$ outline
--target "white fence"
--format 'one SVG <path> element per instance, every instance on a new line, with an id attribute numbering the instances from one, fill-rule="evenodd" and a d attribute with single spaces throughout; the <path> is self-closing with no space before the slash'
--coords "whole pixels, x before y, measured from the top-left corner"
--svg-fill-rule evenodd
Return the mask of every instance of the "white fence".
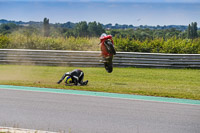
<path id="1" fill-rule="evenodd" d="M 23 64 L 36 65 L 59 66 L 78 66 L 101 67 L 104 65 L 98 61 L 101 59 L 100 55 L 100 51 L 75 51 L 53 50 L 38 50 L 16 49 L 0 49 L 0 64 Z M 167 68 L 200 68 L 200 54 L 172 54 L 150 53 L 128 52 L 117 52 L 116 56 L 114 58 L 113 63 L 115 67 L 146 67 Z"/>

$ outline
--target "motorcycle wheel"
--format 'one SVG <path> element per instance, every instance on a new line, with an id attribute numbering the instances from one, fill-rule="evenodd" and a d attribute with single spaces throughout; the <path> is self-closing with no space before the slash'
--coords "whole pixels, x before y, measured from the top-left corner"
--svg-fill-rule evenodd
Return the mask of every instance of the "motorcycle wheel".
<path id="1" fill-rule="evenodd" d="M 107 72 L 110 73 L 113 71 L 112 56 L 111 58 L 107 60 L 108 61 L 104 63 L 104 66 Z"/>
<path id="2" fill-rule="evenodd" d="M 107 63 L 104 63 L 104 66 L 107 72 L 110 73 L 113 71 L 113 67 L 111 63 L 111 65 Z"/>

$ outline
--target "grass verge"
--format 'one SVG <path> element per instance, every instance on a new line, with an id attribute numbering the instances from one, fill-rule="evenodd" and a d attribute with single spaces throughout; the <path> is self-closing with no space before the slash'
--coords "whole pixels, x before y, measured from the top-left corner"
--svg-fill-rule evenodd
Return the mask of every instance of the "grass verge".
<path id="1" fill-rule="evenodd" d="M 39 87 L 54 88 L 65 89 L 82 90 L 104 92 L 130 94 L 145 95 L 154 96 L 169 97 L 178 98 L 193 99 L 200 100 L 200 69 L 161 69 L 139 68 L 114 68 L 114 71 L 111 73 L 107 73 L 104 68 L 99 68 L 81 67 L 85 74 L 84 80 L 89 80 L 89 84 L 86 86 L 65 86 L 63 82 L 59 85 L 55 83 L 62 77 L 65 72 L 72 71 L 76 67 L 64 67 L 42 66 L 32 66 L 10 65 L 0 65 L 0 84 L 8 85 L 29 86 Z"/>

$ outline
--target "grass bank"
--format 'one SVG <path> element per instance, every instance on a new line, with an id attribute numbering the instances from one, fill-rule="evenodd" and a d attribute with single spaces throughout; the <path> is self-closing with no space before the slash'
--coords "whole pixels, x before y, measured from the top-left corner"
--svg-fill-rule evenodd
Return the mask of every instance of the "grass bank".
<path id="1" fill-rule="evenodd" d="M 31 66 L 9 65 L 0 65 L 0 84 L 11 85 L 28 86 L 41 87 L 54 88 L 67 89 L 82 90 L 103 92 L 107 92 L 127 94 L 133 94 L 144 95 L 157 96 L 179 98 L 192 99 L 196 99 L 200 100 L 200 70 L 196 69 L 159 69 L 137 68 L 114 68 L 114 71 L 110 74 L 106 72 L 104 68 L 93 68 L 85 67 L 79 68 L 84 71 L 85 75 L 84 80 L 88 79 L 90 83 L 86 86 L 65 86 L 63 82 L 59 85 L 56 83 L 66 71 L 72 71 L 76 67 L 61 67 L 39 66 Z"/>

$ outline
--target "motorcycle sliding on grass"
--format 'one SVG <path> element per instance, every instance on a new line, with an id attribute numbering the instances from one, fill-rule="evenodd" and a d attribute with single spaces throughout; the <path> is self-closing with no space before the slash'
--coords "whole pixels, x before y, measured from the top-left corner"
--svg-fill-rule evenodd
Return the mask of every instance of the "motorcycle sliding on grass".
<path id="1" fill-rule="evenodd" d="M 101 55 L 103 59 L 99 62 L 103 62 L 104 64 L 104 66 L 107 72 L 110 73 L 113 71 L 113 61 L 112 63 L 113 57 L 116 53 L 115 49 L 114 48 L 114 43 L 112 39 L 112 36 L 111 35 L 107 35 L 104 33 L 103 33 L 100 38 L 100 39 Z"/>

